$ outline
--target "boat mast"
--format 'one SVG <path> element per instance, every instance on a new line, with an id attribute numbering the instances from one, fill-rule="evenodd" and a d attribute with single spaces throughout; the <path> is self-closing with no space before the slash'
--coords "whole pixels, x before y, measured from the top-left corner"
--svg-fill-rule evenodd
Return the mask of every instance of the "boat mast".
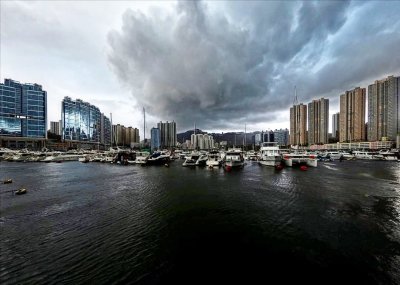
<path id="1" fill-rule="evenodd" d="M 112 149 L 113 143 L 113 132 L 112 117 L 112 113 L 110 113 L 110 117 L 111 131 L 111 140 L 110 145 Z"/>
<path id="2" fill-rule="evenodd" d="M 247 144 L 245 143 L 247 143 L 246 138 L 246 123 L 245 126 L 245 130 L 244 143 L 245 151 L 246 149 Z"/>
<path id="3" fill-rule="evenodd" d="M 193 148 L 195 152 L 197 148 L 197 144 L 196 131 L 196 124 L 194 121 L 194 132 L 193 145 L 194 143 Z"/>
<path id="4" fill-rule="evenodd" d="M 145 122 L 145 109 L 143 106 L 144 123 L 144 135 L 143 138 L 145 142 L 145 127 L 146 129 Z"/>

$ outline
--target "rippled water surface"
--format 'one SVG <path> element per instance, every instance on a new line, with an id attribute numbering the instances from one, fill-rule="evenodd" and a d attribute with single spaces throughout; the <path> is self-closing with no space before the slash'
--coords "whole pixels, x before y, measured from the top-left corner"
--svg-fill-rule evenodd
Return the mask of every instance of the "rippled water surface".
<path id="1" fill-rule="evenodd" d="M 221 169 L 183 168 L 180 161 L 175 161 L 168 167 L 117 166 L 98 163 L 83 164 L 78 162 L 56 164 L 0 162 L 0 179 L 13 178 L 14 184 L 0 185 L 1 210 L 0 225 L 0 283 L 4 284 L 121 283 L 140 283 L 149 284 L 170 283 L 193 284 L 241 282 L 262 284 L 292 281 L 324 284 L 356 282 L 360 284 L 400 284 L 400 164 L 392 162 L 368 162 L 360 161 L 320 163 L 318 168 L 303 170 L 287 168 L 280 172 L 250 162 L 239 171 L 225 172 Z M 23 186 L 29 190 L 26 195 L 14 196 L 9 192 Z"/>

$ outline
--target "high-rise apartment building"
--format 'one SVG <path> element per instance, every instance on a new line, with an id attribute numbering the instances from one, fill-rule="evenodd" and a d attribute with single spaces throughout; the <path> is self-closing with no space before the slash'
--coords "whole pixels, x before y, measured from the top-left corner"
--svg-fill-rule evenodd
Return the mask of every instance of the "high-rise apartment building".
<path id="1" fill-rule="evenodd" d="M 262 134 L 263 133 L 259 132 L 255 134 L 254 137 L 254 141 L 255 145 L 260 145 L 262 142 Z"/>
<path id="2" fill-rule="evenodd" d="M 196 134 L 192 134 L 191 137 L 191 147 L 192 149 L 196 149 L 197 145 L 197 138 Z"/>
<path id="3" fill-rule="evenodd" d="M 90 143 L 94 143 L 106 145 L 111 145 L 111 125 L 109 119 L 100 112 L 99 108 L 87 102 L 85 102 L 79 99 L 73 100 L 69 97 L 64 97 L 61 110 L 61 130 L 63 139 L 69 141 L 76 141 Z"/>
<path id="4" fill-rule="evenodd" d="M 287 129 L 279 129 L 274 130 L 274 142 L 278 142 L 276 143 L 280 146 L 287 146 L 289 143 L 289 130 Z"/>
<path id="5" fill-rule="evenodd" d="M 100 143 L 106 147 L 104 148 L 108 148 L 110 147 L 112 142 L 111 133 L 111 122 L 109 118 L 107 117 L 102 113 L 101 112 L 100 129 Z"/>
<path id="6" fill-rule="evenodd" d="M 60 126 L 60 121 L 50 121 L 50 132 L 54 134 L 61 135 Z"/>
<path id="7" fill-rule="evenodd" d="M 9 79 L 5 79 L 3 83 L 0 84 L 0 136 L 36 138 L 47 138 L 47 92 L 43 90 L 41 85 L 35 84 L 25 84 Z"/>
<path id="8" fill-rule="evenodd" d="M 140 143 L 139 130 L 139 129 L 131 127 L 125 127 L 124 125 L 118 124 L 112 126 L 113 134 L 113 145 L 120 146 L 131 146 L 132 144 L 136 144 Z"/>
<path id="9" fill-rule="evenodd" d="M 129 146 L 133 144 L 135 144 L 140 143 L 139 130 L 140 129 L 134 128 L 130 126 L 130 127 L 125 128 L 124 145 Z"/>
<path id="10" fill-rule="evenodd" d="M 123 125 L 119 124 L 112 126 L 112 131 L 113 135 L 112 142 L 113 140 L 113 145 L 118 146 L 124 146 L 125 144 L 125 139 L 126 133 L 125 128 Z"/>
<path id="11" fill-rule="evenodd" d="M 358 87 L 346 92 L 340 96 L 340 107 L 339 122 L 340 120 L 339 141 L 344 142 L 365 141 L 365 119 L 366 97 L 366 89 Z"/>
<path id="12" fill-rule="evenodd" d="M 176 124 L 173 120 L 173 122 L 168 122 L 168 121 L 164 123 L 160 121 L 157 125 L 157 127 L 160 131 L 160 143 L 162 148 L 167 148 L 174 147 L 176 146 L 177 138 L 176 128 Z"/>
<path id="13" fill-rule="evenodd" d="M 301 103 L 297 105 L 293 105 L 290 109 L 290 144 L 293 145 L 306 145 L 307 143 L 307 106 Z"/>
<path id="14" fill-rule="evenodd" d="M 320 98 L 322 99 L 314 100 L 308 104 L 308 144 L 312 145 L 313 144 L 323 144 L 328 143 L 329 123 L 329 99 Z"/>
<path id="15" fill-rule="evenodd" d="M 134 128 L 134 142 L 136 143 L 140 143 L 140 133 L 138 128 Z"/>
<path id="16" fill-rule="evenodd" d="M 267 130 L 264 132 L 262 132 L 262 142 L 272 142 L 276 141 L 274 139 L 274 132 L 271 130 Z"/>
<path id="17" fill-rule="evenodd" d="M 339 131 L 340 127 L 339 120 L 339 113 L 336 113 L 332 115 L 332 137 L 339 139 Z"/>
<path id="18" fill-rule="evenodd" d="M 191 137 L 191 147 L 194 149 L 206 150 L 213 149 L 215 144 L 214 142 L 214 138 L 210 135 L 206 134 L 192 134 Z"/>
<path id="19" fill-rule="evenodd" d="M 157 128 L 152 128 L 151 131 L 151 150 L 153 151 L 159 149 L 161 145 L 160 144 L 160 139 L 161 135 L 160 134 L 160 130 Z"/>
<path id="20" fill-rule="evenodd" d="M 382 80 L 378 80 L 374 83 L 368 86 L 368 141 L 376 141 L 385 139 L 392 140 L 396 140 L 396 136 L 400 133 L 400 101 L 399 97 L 400 89 L 400 77 L 390 76 Z"/>

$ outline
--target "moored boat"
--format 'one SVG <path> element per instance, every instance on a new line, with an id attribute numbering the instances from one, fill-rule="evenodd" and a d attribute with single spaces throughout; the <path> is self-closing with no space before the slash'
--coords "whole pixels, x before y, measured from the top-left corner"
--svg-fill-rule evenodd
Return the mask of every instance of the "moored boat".
<path id="1" fill-rule="evenodd" d="M 150 153 L 146 151 L 142 151 L 140 152 L 136 152 L 136 158 L 135 162 L 136 164 L 140 164 L 142 165 L 146 164 L 148 159 L 150 155 Z"/>
<path id="2" fill-rule="evenodd" d="M 145 164 L 152 165 L 164 165 L 169 163 L 170 161 L 170 155 L 166 153 L 161 151 L 156 151 L 158 152 L 154 152 L 147 160 L 147 163 Z"/>
<path id="3" fill-rule="evenodd" d="M 192 152 L 191 154 L 186 157 L 184 162 L 183 162 L 182 166 L 186 167 L 191 166 L 196 166 L 196 164 L 200 156 L 200 154 L 196 152 Z"/>
<path id="4" fill-rule="evenodd" d="M 227 151 L 224 158 L 223 164 L 226 169 L 237 168 L 243 167 L 244 165 L 244 159 L 242 151 L 239 149 L 231 149 Z"/>
<path id="5" fill-rule="evenodd" d="M 200 154 L 200 155 L 196 162 L 196 166 L 205 166 L 208 158 L 209 157 L 205 154 Z"/>
<path id="6" fill-rule="evenodd" d="M 283 154 L 283 162 L 284 162 L 286 166 L 291 167 L 297 165 L 305 164 L 305 165 L 313 167 L 317 167 L 317 157 L 315 154 L 299 153 L 285 153 L 287 154 Z"/>
<path id="7" fill-rule="evenodd" d="M 206 165 L 209 167 L 219 167 L 221 163 L 221 159 L 220 155 L 218 151 L 212 151 L 208 153 L 207 158 Z"/>
<path id="8" fill-rule="evenodd" d="M 384 160 L 384 156 L 378 153 L 378 152 L 360 151 L 355 151 L 353 152 L 356 159 L 365 160 Z"/>
<path id="9" fill-rule="evenodd" d="M 88 163 L 90 160 L 88 156 L 83 156 L 85 157 L 80 157 L 79 156 L 78 161 L 84 163 Z"/>
<path id="10" fill-rule="evenodd" d="M 282 156 L 280 152 L 279 147 L 276 142 L 264 142 L 261 146 L 260 151 L 260 155 L 259 164 L 262 165 L 269 166 L 273 166 L 280 165 L 282 161 Z"/>

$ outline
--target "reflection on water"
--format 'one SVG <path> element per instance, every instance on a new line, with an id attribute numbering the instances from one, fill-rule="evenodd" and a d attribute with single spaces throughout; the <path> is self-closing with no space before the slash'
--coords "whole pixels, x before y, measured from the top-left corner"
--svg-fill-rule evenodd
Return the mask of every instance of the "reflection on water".
<path id="1" fill-rule="evenodd" d="M 241 282 L 245 283 L 274 281 L 277 277 L 280 282 L 339 283 L 345 282 L 395 284 L 400 282 L 400 171 L 397 163 L 356 161 L 321 163 L 318 168 L 309 168 L 307 172 L 289 168 L 279 171 L 250 162 L 242 170 L 226 172 L 221 169 L 183 168 L 179 160 L 168 167 L 119 166 L 92 163 L 84 164 L 75 162 L 58 164 L 22 163 L 0 163 L 0 178 L 11 177 L 15 183 L 8 185 L 0 185 L 1 205 L 0 230 L 0 280 L 2 284 L 37 283 L 149 283 L 153 284 L 171 282 L 178 283 Z M 22 186 L 28 187 L 28 194 L 15 197 L 8 191 Z"/>

